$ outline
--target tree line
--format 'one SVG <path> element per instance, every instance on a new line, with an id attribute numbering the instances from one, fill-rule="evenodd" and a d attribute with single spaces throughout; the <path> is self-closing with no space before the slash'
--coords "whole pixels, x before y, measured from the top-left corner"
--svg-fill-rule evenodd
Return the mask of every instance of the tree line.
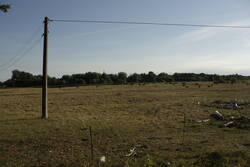
<path id="1" fill-rule="evenodd" d="M 143 73 L 139 74 L 135 73 L 129 75 L 124 72 L 120 72 L 116 74 L 111 74 L 92 72 L 88 72 L 80 74 L 64 75 L 60 78 L 48 77 L 48 82 L 49 86 L 61 86 L 84 85 L 90 85 L 113 84 L 123 84 L 144 83 L 168 82 L 180 82 L 203 81 L 209 81 L 217 83 L 235 83 L 240 80 L 249 80 L 250 76 L 244 76 L 236 74 L 232 75 L 228 75 L 206 74 L 202 73 L 198 74 L 192 73 L 174 73 L 172 76 L 164 72 L 157 74 L 151 71 L 147 73 Z M 42 75 L 34 75 L 30 73 L 18 70 L 14 70 L 12 73 L 12 77 L 4 82 L 0 82 L 0 87 L 40 87 L 42 83 Z"/>

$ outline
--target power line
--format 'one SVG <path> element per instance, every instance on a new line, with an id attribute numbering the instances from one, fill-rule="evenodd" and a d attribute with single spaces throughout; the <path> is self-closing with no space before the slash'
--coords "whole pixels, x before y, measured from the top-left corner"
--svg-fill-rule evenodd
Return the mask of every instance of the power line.
<path id="1" fill-rule="evenodd" d="M 17 59 L 8 66 L 4 68 L 1 69 L 0 67 L 0 70 L 1 72 L 5 71 L 11 67 L 12 67 L 17 63 L 24 57 L 35 47 L 38 45 L 42 38 L 43 37 L 40 38 L 35 41 L 34 42 L 27 50 L 24 50 L 26 51 L 17 58 Z"/>
<path id="2" fill-rule="evenodd" d="M 9 60 L 2 64 L 0 64 L 0 68 L 5 68 L 3 67 L 10 65 L 8 64 L 12 64 L 13 60 L 15 63 L 16 58 L 17 60 L 20 55 L 19 53 L 20 53 L 24 52 L 28 45 L 33 41 L 34 41 L 35 37 L 39 34 L 42 29 L 42 27 L 40 24 L 35 31 L 34 31 L 30 37 L 30 38 L 27 39 L 24 43 L 23 47 L 19 49 L 16 53 L 16 55 L 9 59 Z"/>
<path id="3" fill-rule="evenodd" d="M 110 21 L 92 20 L 65 20 L 51 19 L 48 21 L 57 22 L 74 23 L 94 23 L 111 24 L 129 24 L 144 25 L 148 25 L 165 26 L 173 26 L 190 27 L 202 27 L 219 28 L 237 28 L 246 29 L 250 29 L 250 26 L 246 26 L 230 25 L 219 25 L 201 24 L 194 24 L 176 23 L 170 23 L 152 22 L 139 22 L 121 21 Z"/>

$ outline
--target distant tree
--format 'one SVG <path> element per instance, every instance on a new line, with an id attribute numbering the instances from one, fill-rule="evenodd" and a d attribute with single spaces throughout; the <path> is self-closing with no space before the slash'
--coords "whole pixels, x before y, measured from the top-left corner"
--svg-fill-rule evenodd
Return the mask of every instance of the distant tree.
<path id="1" fill-rule="evenodd" d="M 200 73 L 198 77 L 198 80 L 201 81 L 208 81 L 209 77 L 210 76 L 203 73 Z"/>
<path id="2" fill-rule="evenodd" d="M 105 84 L 113 84 L 113 82 L 110 76 L 105 73 L 104 72 L 101 76 L 100 81 L 100 83 Z"/>
<path id="3" fill-rule="evenodd" d="M 85 80 L 87 84 L 99 84 L 101 80 L 100 81 L 101 77 L 101 74 L 94 72 L 87 72 L 86 74 L 85 72 L 84 79 Z"/>
<path id="4" fill-rule="evenodd" d="M 171 82 L 172 80 L 171 76 L 166 73 L 160 73 L 157 77 L 157 79 L 156 77 L 157 82 Z"/>
<path id="5" fill-rule="evenodd" d="M 173 79 L 176 81 L 199 81 L 200 75 L 201 74 L 187 73 L 174 73 L 173 75 Z"/>
<path id="6" fill-rule="evenodd" d="M 111 79 L 113 84 L 117 84 L 117 80 L 118 78 L 117 74 L 108 74 L 109 78 Z"/>
<path id="7" fill-rule="evenodd" d="M 60 80 L 62 81 L 60 82 L 64 85 L 69 85 L 71 82 L 71 76 L 69 75 L 63 75 Z"/>
<path id="8" fill-rule="evenodd" d="M 37 76 L 33 76 L 33 86 L 41 86 L 42 84 L 42 75 L 35 75 Z"/>
<path id="9" fill-rule="evenodd" d="M 126 84 L 127 82 L 127 74 L 124 72 L 119 72 L 117 78 L 117 83 L 120 84 Z"/>
<path id="10" fill-rule="evenodd" d="M 79 84 L 77 85 L 81 84 L 80 85 L 86 84 L 86 81 L 84 79 L 84 74 L 74 74 L 71 76 L 72 80 L 71 83 L 74 84 Z"/>
<path id="11" fill-rule="evenodd" d="M 156 82 L 157 75 L 153 72 L 151 71 L 147 73 L 149 74 L 146 75 L 146 82 Z"/>
<path id="12" fill-rule="evenodd" d="M 147 74 L 143 73 L 141 73 L 140 76 L 140 82 L 146 82 L 147 80 Z"/>
<path id="13" fill-rule="evenodd" d="M 48 77 L 48 85 L 51 86 L 55 86 L 62 85 L 61 80 L 58 79 L 54 77 Z"/>
<path id="14" fill-rule="evenodd" d="M 12 79 L 10 79 L 6 80 L 3 84 L 5 85 L 3 86 L 10 87 L 15 87 L 15 84 Z"/>
<path id="15" fill-rule="evenodd" d="M 25 87 L 34 86 L 33 84 L 34 78 L 32 74 L 22 71 L 17 70 L 13 70 L 15 71 L 12 71 L 12 76 L 11 80 L 13 81 L 14 85 L 14 86 L 19 87 Z"/>
<path id="16" fill-rule="evenodd" d="M 127 82 L 133 83 L 137 83 L 141 82 L 141 75 L 140 75 L 136 73 L 129 75 L 127 79 Z"/>
<path id="17" fill-rule="evenodd" d="M 160 73 L 157 77 L 157 79 L 156 77 L 157 82 L 165 82 L 166 78 L 166 75 L 168 74 L 164 73 Z"/>

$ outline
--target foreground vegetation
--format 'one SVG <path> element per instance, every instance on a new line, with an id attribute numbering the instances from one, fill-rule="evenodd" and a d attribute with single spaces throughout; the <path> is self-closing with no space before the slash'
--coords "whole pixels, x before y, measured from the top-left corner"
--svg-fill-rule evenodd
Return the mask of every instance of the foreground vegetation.
<path id="1" fill-rule="evenodd" d="M 49 88 L 49 119 L 41 121 L 41 88 L 22 88 L 0 89 L 0 166 L 88 166 L 92 162 L 89 126 L 92 130 L 93 146 L 93 163 L 97 166 L 111 166 L 115 167 L 132 166 L 158 167 L 175 166 L 183 166 L 187 167 L 196 166 L 235 166 L 239 167 L 250 166 L 250 127 L 247 121 L 244 125 L 229 128 L 224 126 L 231 116 L 238 117 L 250 117 L 250 87 L 248 83 L 228 84 L 214 84 L 210 82 L 190 82 L 186 83 L 148 84 L 97 86 L 89 86 L 54 88 Z M 221 121 L 211 118 L 210 114 L 217 110 L 222 113 L 226 120 Z M 226 105 L 232 102 L 236 102 L 242 107 L 238 108 Z M 132 148 L 135 148 L 135 154 L 127 156 Z M 100 162 L 100 156 L 105 156 L 105 162 Z M 207 119 L 211 120 L 202 122 Z"/>

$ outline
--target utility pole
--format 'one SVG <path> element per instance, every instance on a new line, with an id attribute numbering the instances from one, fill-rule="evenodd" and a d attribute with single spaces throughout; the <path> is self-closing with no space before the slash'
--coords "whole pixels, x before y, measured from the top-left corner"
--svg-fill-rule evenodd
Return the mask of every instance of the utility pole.
<path id="1" fill-rule="evenodd" d="M 47 17 L 45 17 L 44 22 L 44 35 L 43 33 L 44 39 L 43 56 L 43 76 L 42 93 L 42 119 L 47 119 L 48 117 L 48 105 L 47 90 L 48 86 L 47 73 L 47 64 L 48 48 L 48 26 L 49 18 Z"/>

